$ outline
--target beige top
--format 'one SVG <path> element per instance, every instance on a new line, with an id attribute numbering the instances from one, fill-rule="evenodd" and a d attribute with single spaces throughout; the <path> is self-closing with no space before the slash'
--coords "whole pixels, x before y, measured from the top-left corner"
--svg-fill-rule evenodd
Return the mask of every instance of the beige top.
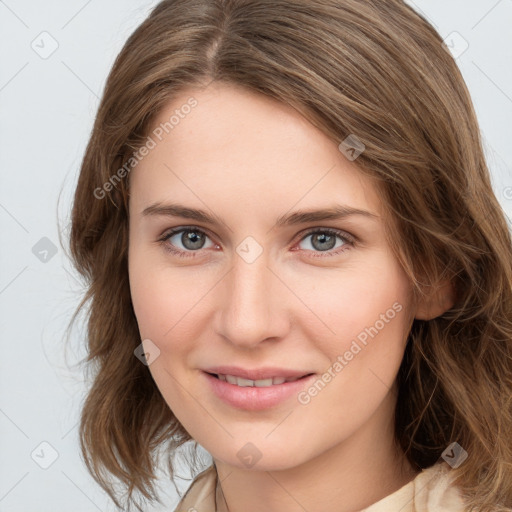
<path id="1" fill-rule="evenodd" d="M 360 512 L 464 512 L 464 505 L 460 494 L 457 488 L 451 485 L 452 479 L 449 466 L 442 462 L 420 472 L 416 478 L 395 492 Z M 174 512 L 229 512 L 217 476 L 216 467 L 212 465 L 196 477 L 178 505 Z"/>

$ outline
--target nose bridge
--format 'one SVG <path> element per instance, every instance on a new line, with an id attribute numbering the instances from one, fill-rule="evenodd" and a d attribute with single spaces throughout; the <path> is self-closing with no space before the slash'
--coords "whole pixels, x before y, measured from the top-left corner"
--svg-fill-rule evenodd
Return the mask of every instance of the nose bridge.
<path id="1" fill-rule="evenodd" d="M 264 251 L 254 258 L 254 251 L 251 257 L 247 257 L 255 247 L 249 248 L 248 252 L 239 251 L 245 247 L 241 243 L 233 257 L 233 267 L 226 277 L 224 299 L 219 307 L 221 320 L 220 333 L 234 344 L 250 347 L 255 345 L 269 337 L 278 337 L 282 335 L 277 324 L 280 313 L 278 307 L 279 299 L 275 295 L 276 291 L 276 278 L 268 267 L 269 262 Z"/>

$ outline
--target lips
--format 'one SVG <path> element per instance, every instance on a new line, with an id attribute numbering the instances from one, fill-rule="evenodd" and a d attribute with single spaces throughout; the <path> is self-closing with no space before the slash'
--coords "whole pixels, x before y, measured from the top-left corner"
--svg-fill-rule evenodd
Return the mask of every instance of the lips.
<path id="1" fill-rule="evenodd" d="M 230 374 L 202 372 L 204 382 L 215 397 L 231 407 L 255 412 L 273 408 L 285 403 L 290 404 L 306 386 L 311 385 L 317 375 L 299 372 L 292 373 L 303 373 L 302 377 L 298 374 L 289 378 L 294 380 L 288 382 L 284 381 L 279 384 L 273 384 L 275 378 L 269 379 L 247 379 Z M 233 384 L 227 381 L 228 377 L 237 381 Z M 257 386 L 262 380 L 269 385 Z M 226 375 L 226 380 L 220 380 L 222 375 Z M 281 380 L 285 377 L 274 377 Z M 266 368 L 263 373 L 268 373 Z M 267 383 L 271 380 L 272 384 Z"/>

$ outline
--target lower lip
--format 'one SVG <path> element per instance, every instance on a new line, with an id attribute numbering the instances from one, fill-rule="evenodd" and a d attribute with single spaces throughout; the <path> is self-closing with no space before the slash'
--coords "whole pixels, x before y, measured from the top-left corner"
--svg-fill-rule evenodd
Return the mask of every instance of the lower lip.
<path id="1" fill-rule="evenodd" d="M 303 390 L 314 378 L 314 374 L 294 381 L 281 384 L 264 387 L 243 387 L 223 381 L 205 372 L 203 372 L 213 391 L 218 397 L 228 404 L 234 407 L 251 411 L 257 411 L 267 409 L 278 405 Z"/>

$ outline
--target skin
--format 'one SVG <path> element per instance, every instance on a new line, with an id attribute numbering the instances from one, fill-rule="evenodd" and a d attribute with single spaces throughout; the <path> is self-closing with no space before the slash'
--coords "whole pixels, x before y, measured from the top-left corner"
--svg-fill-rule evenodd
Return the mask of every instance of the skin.
<path id="1" fill-rule="evenodd" d="M 350 512 L 369 506 L 405 485 L 416 475 L 394 442 L 393 423 L 396 400 L 396 379 L 413 319 L 436 317 L 450 306 L 445 293 L 425 304 L 412 303 L 410 282 L 386 242 L 383 209 L 376 185 L 339 151 L 336 144 L 290 107 L 238 87 L 211 83 L 206 89 L 192 88 L 170 102 L 154 123 L 164 122 L 193 95 L 199 104 L 133 169 L 130 178 L 129 223 L 129 274 L 133 304 L 142 340 L 150 339 L 161 352 L 148 368 L 169 407 L 192 437 L 212 454 L 220 479 L 229 512 L 294 511 Z M 367 326 L 372 326 L 396 302 L 403 307 L 307 405 L 294 398 L 265 411 L 242 411 L 223 402 L 210 389 L 200 368 L 227 363 L 244 367 L 279 366 L 323 374 Z M 276 218 L 293 211 L 329 207 L 339 203 L 375 213 L 376 219 L 357 216 L 276 228 Z M 213 226 L 191 219 L 141 214 L 149 205 L 171 201 L 213 213 L 224 221 Z M 358 238 L 354 246 L 336 237 L 336 247 L 323 251 L 307 228 L 336 228 Z M 171 229 L 194 226 L 207 235 L 197 250 L 183 244 L 181 232 L 164 243 L 157 241 Z M 240 257 L 235 249 L 250 235 L 264 251 L 252 264 Z M 250 441 L 262 456 L 251 469 L 236 454 Z M 165 250 L 169 244 L 193 257 L 179 257 Z"/>

